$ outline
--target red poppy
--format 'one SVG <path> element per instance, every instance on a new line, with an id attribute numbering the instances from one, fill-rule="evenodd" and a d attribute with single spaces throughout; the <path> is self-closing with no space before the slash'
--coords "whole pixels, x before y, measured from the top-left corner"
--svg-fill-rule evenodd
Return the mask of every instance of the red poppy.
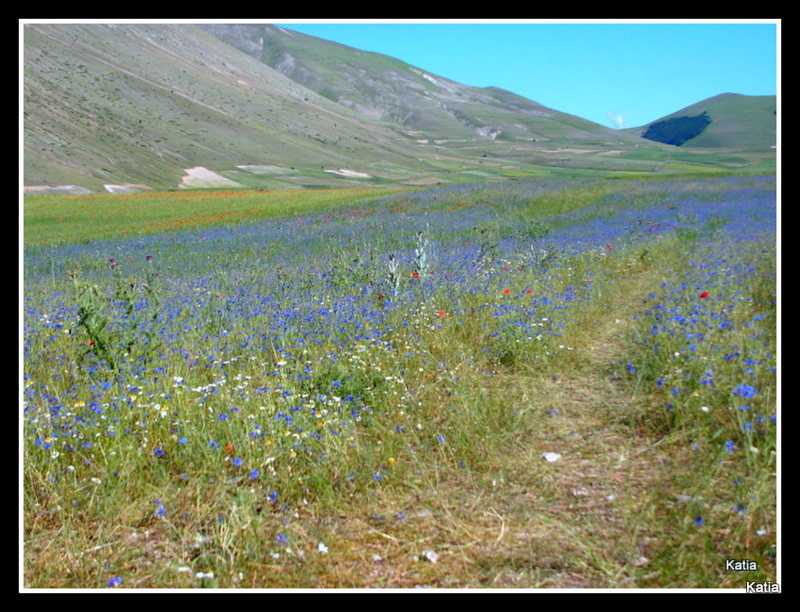
<path id="1" fill-rule="evenodd" d="M 709 294 L 708 292 L 702 292 L 699 297 L 702 298 L 706 298 L 710 295 Z"/>
<path id="2" fill-rule="evenodd" d="M 417 271 L 414 271 L 411 276 L 414 278 L 419 278 L 419 275 Z"/>
<path id="3" fill-rule="evenodd" d="M 503 292 L 505 294 L 510 294 L 511 292 L 511 290 L 509 289 L 504 289 Z"/>
<path id="4" fill-rule="evenodd" d="M 442 310 L 443 311 L 439 311 L 435 314 L 440 317 L 444 317 L 446 316 L 446 312 Z"/>

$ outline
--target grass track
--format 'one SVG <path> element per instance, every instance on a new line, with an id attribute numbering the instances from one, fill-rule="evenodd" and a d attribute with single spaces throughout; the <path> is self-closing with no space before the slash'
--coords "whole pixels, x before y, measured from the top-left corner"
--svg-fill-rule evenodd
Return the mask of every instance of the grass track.
<path id="1" fill-rule="evenodd" d="M 655 282 L 651 270 L 621 280 L 611 296 L 585 314 L 584 323 L 563 341 L 573 348 L 570 367 L 554 367 L 542 372 L 526 371 L 508 372 L 492 378 L 480 397 L 487 404 L 513 404 L 519 407 L 518 429 L 506 432 L 504 443 L 484 459 L 491 468 L 473 472 L 437 465 L 426 475 L 428 484 L 393 496 L 385 495 L 364 502 L 372 512 L 365 517 L 340 517 L 331 539 L 346 549 L 333 564 L 320 566 L 317 578 L 329 586 L 407 588 L 411 587 L 556 588 L 605 588 L 634 587 L 647 578 L 651 543 L 660 539 L 652 527 L 652 492 L 682 458 L 667 441 L 651 437 L 626 425 L 619 417 L 634 410 L 636 400 L 630 387 L 614 375 L 623 356 L 631 311 L 637 307 L 637 298 Z M 551 464 L 540 457 L 546 452 L 559 452 L 563 459 Z M 424 562 L 425 549 L 437 553 L 436 563 Z M 396 517 L 400 511 L 407 516 L 402 527 Z"/>

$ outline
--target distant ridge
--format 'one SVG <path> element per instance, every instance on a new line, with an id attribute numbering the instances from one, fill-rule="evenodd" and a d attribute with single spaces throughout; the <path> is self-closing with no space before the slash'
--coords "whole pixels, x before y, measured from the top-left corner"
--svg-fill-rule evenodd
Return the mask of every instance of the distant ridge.
<path id="1" fill-rule="evenodd" d="M 477 88 L 455 82 L 388 56 L 365 51 L 272 25 L 243 24 L 200 25 L 204 30 L 261 61 L 307 88 L 372 120 L 380 120 L 429 139 L 449 141 L 450 146 L 468 148 L 494 140 L 531 142 L 535 139 L 569 139 L 577 141 L 619 140 L 620 135 L 610 128 L 552 109 L 499 88 Z"/>

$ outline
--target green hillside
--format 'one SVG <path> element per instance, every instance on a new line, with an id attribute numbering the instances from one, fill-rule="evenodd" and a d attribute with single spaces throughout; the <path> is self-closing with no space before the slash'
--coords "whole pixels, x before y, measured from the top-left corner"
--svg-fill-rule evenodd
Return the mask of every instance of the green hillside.
<path id="1" fill-rule="evenodd" d="M 298 85 L 281 74 L 198 29 L 190 26 L 30 25 L 25 28 L 24 123 L 25 185 L 52 184 L 64 181 L 100 190 L 107 183 L 142 183 L 153 188 L 177 188 L 187 168 L 201 166 L 216 172 L 235 172 L 231 180 L 236 184 L 263 183 L 272 187 L 291 186 L 300 174 L 313 181 L 313 175 L 342 168 L 357 171 L 376 158 L 412 173 L 425 170 L 413 142 L 384 127 L 366 123 L 354 113 Z M 267 173 L 244 172 L 239 167 L 271 168 Z"/>
<path id="2" fill-rule="evenodd" d="M 478 88 L 460 84 L 388 56 L 361 50 L 271 25 L 223 25 L 201 25 L 205 30 L 269 65 L 288 77 L 329 99 L 349 108 L 370 119 L 379 119 L 427 139 L 447 141 L 451 146 L 469 148 L 499 142 L 565 141 L 592 143 L 632 143 L 631 138 L 607 127 L 560 112 L 498 88 Z"/>
<path id="3" fill-rule="evenodd" d="M 744 150 L 768 150 L 776 146 L 776 96 L 747 96 L 738 94 L 726 93 L 705 100 L 676 112 L 641 128 L 636 128 L 629 131 L 657 141 L 689 148 L 724 148 Z"/>

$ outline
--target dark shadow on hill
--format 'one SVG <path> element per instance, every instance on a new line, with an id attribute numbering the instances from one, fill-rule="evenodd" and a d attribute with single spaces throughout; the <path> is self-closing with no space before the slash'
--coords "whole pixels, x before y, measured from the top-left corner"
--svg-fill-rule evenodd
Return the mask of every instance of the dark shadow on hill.
<path id="1" fill-rule="evenodd" d="M 672 145 L 679 146 L 701 134 L 712 121 L 705 110 L 699 115 L 678 117 L 656 122 L 649 126 L 642 136 L 648 139 Z"/>

